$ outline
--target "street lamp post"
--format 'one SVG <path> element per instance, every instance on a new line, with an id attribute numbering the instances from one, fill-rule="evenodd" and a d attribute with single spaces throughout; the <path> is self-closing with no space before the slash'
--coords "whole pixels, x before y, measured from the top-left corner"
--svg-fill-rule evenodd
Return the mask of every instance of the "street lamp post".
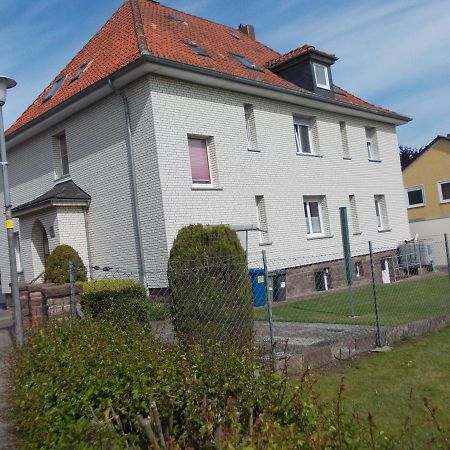
<path id="1" fill-rule="evenodd" d="M 11 278 L 11 294 L 14 306 L 14 317 L 16 341 L 19 347 L 24 346 L 24 339 L 22 319 L 22 314 L 20 301 L 17 268 L 16 264 L 15 247 L 14 225 L 12 217 L 12 209 L 8 173 L 8 164 L 7 160 L 2 108 L 5 103 L 6 99 L 7 90 L 16 86 L 16 81 L 0 75 L 0 164 L 2 169 L 3 181 L 3 188 L 5 207 L 5 223 L 7 232 L 9 255 Z"/>

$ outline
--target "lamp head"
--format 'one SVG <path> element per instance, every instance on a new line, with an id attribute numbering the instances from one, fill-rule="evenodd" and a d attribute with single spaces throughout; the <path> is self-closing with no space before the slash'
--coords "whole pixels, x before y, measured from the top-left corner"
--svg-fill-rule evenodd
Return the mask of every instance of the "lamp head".
<path id="1" fill-rule="evenodd" d="M 0 106 L 4 106 L 6 99 L 6 92 L 7 90 L 16 86 L 16 81 L 10 78 L 3 76 L 0 75 Z"/>

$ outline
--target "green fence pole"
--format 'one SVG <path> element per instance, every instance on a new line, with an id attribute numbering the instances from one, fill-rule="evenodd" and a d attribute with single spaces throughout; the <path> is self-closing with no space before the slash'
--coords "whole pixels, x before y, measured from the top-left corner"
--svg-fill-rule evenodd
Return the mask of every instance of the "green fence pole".
<path id="1" fill-rule="evenodd" d="M 376 284 L 375 273 L 373 253 L 372 243 L 373 242 L 369 241 L 369 249 L 371 269 L 372 279 L 373 296 L 374 300 L 374 305 L 376 321 L 376 326 L 377 330 L 376 333 L 376 345 L 381 348 L 381 336 L 380 319 L 378 299 L 378 293 Z"/>

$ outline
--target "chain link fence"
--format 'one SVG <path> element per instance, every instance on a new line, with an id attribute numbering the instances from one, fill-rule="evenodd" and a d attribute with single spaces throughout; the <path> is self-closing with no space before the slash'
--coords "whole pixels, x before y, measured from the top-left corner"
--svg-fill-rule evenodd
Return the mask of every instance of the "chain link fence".
<path id="1" fill-rule="evenodd" d="M 268 253 L 248 255 L 248 261 L 244 263 L 222 258 L 211 258 L 205 264 L 174 270 L 149 271 L 145 275 L 149 303 L 167 305 L 167 319 L 154 324 L 154 329 L 166 339 L 200 340 L 205 342 L 211 339 L 227 340 L 239 344 L 253 335 L 258 345 L 267 346 L 273 350 L 285 340 L 299 341 L 307 329 L 311 340 L 304 345 L 314 346 L 318 342 L 349 334 L 370 331 L 376 332 L 378 345 L 383 345 L 382 329 L 432 318 L 450 315 L 450 272 L 447 236 L 435 236 L 430 238 L 406 242 L 390 250 L 372 243 L 352 249 L 349 261 L 345 261 L 342 249 L 323 248 L 311 257 L 294 256 L 283 258 L 274 258 Z M 94 265 L 88 269 L 92 281 L 108 279 L 112 280 L 131 279 L 138 281 L 140 275 L 126 268 Z M 77 268 L 71 266 L 71 282 L 75 285 Z"/>

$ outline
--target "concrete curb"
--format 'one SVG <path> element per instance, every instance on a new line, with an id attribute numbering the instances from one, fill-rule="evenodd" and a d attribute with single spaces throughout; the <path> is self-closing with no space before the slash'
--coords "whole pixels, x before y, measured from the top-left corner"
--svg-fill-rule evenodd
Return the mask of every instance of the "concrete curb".
<path id="1" fill-rule="evenodd" d="M 324 367 L 340 361 L 349 359 L 359 354 L 366 353 L 376 348 L 376 332 L 367 332 L 369 333 L 353 337 L 348 337 L 342 340 L 301 353 L 288 355 L 289 359 L 289 368 L 295 372 L 302 372 L 308 369 L 314 369 Z M 450 314 L 447 314 L 396 326 L 382 328 L 381 336 L 383 345 L 391 345 L 397 342 L 411 337 L 424 335 L 443 328 L 450 325 Z M 280 365 L 282 362 L 282 358 L 280 358 Z"/>

